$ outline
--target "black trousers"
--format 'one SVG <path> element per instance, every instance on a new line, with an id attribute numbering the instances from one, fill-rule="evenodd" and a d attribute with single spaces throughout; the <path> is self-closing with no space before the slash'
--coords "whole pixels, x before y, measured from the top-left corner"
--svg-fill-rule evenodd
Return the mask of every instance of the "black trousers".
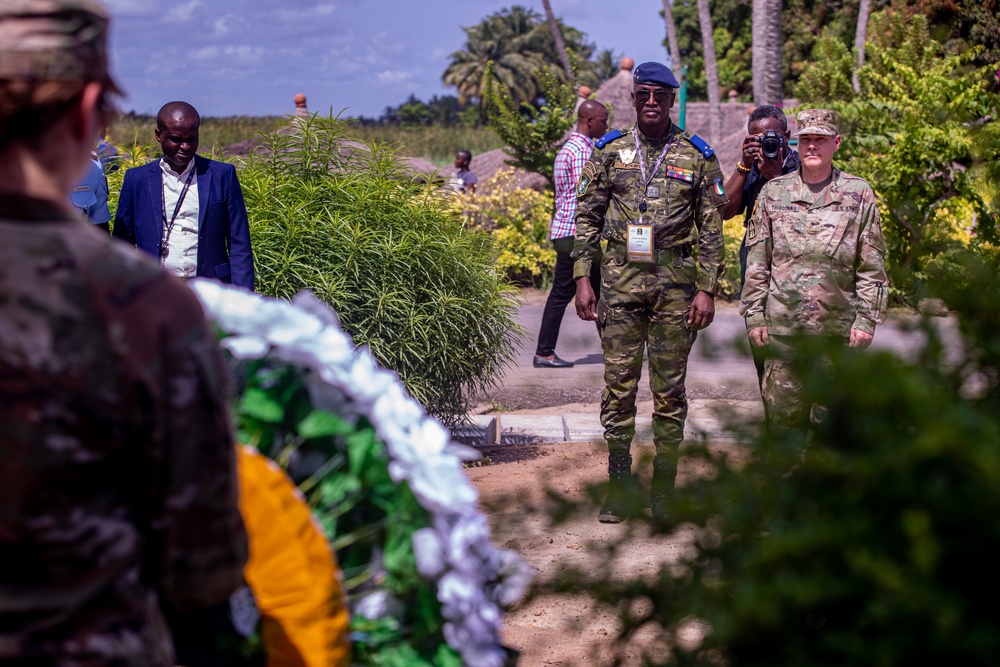
<path id="1" fill-rule="evenodd" d="M 545 305 L 537 341 L 536 356 L 546 357 L 554 354 L 562 321 L 566 307 L 573 299 L 576 293 L 576 284 L 573 278 L 574 261 L 571 255 L 571 250 L 558 252 L 552 288 Z M 599 299 L 601 280 L 601 262 L 595 257 L 590 274 L 590 282 L 595 294 Z"/>

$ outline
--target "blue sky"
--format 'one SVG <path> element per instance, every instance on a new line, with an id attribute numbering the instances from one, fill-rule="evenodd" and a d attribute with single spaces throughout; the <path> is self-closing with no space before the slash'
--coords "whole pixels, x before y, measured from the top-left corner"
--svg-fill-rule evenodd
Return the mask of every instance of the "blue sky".
<path id="1" fill-rule="evenodd" d="M 386 106 L 399 104 L 412 93 L 423 99 L 456 92 L 439 82 L 451 53 L 462 48 L 466 38 L 462 28 L 474 25 L 489 14 L 514 4 L 487 0 L 104 0 L 112 15 L 111 41 L 112 67 L 128 95 L 121 107 L 143 113 L 153 113 L 164 103 L 178 98 L 190 102 L 204 115 L 275 115 L 292 112 L 292 96 L 299 91 L 307 94 L 311 111 L 345 110 L 348 115 L 379 116 Z M 556 16 L 587 34 L 599 49 L 610 48 L 637 61 L 666 60 L 664 23 L 658 13 L 663 0 L 628 0 L 613 6 L 593 0 L 551 0 Z M 543 14 L 540 0 L 521 0 L 521 4 Z"/>

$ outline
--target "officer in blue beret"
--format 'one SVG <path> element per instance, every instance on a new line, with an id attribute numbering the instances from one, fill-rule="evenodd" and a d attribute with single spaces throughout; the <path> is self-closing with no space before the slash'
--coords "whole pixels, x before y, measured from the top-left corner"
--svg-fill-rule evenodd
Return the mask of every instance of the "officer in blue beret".
<path id="1" fill-rule="evenodd" d="M 636 396 L 645 353 L 648 349 L 650 384 L 654 399 L 652 423 L 655 448 L 650 505 L 654 519 L 664 519 L 669 506 L 687 411 L 685 383 L 688 356 L 698 330 L 708 327 L 714 317 L 714 300 L 722 270 L 723 246 L 721 209 L 727 200 L 718 160 L 707 142 L 676 127 L 669 115 L 679 83 L 668 67 L 649 61 L 634 68 L 632 102 L 638 119 L 635 125 L 613 131 L 598 140 L 578 182 L 574 276 L 577 283 L 576 308 L 581 319 L 598 321 L 604 353 L 606 385 L 602 399 L 601 419 L 609 451 L 609 483 L 607 500 L 598 517 L 601 522 L 618 523 L 634 512 L 628 501 L 633 482 L 630 449 L 635 432 Z M 601 261 L 602 278 L 600 302 L 587 279 L 603 238 L 608 248 Z"/>

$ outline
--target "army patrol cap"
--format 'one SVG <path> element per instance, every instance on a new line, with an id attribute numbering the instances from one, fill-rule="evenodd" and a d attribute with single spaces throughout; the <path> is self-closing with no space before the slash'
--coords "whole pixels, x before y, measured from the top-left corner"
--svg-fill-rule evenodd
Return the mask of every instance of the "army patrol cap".
<path id="1" fill-rule="evenodd" d="M 810 109 L 799 112 L 796 119 L 797 129 L 796 136 L 805 135 L 819 135 L 836 136 L 840 134 L 839 129 L 840 116 L 837 111 L 822 109 Z"/>
<path id="2" fill-rule="evenodd" d="M 106 43 L 109 17 L 103 6 L 96 0 L 1 0 L 0 5 L 0 80 L 87 82 L 96 81 L 104 84 L 110 92 L 121 94 L 121 90 L 111 77 L 108 71 Z"/>
<path id="3" fill-rule="evenodd" d="M 679 88 L 679 84 L 676 78 L 670 69 L 664 65 L 656 62 L 647 62 L 641 64 L 633 70 L 633 82 L 636 84 L 646 84 L 657 85 L 675 88 Z"/>

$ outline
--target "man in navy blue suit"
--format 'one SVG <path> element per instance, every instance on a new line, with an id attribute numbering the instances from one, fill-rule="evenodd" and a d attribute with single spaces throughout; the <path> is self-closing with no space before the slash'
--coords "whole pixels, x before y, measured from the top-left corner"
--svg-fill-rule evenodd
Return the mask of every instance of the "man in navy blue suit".
<path id="1" fill-rule="evenodd" d="M 113 235 L 158 258 L 164 267 L 182 278 L 208 277 L 250 289 L 254 289 L 254 267 L 246 208 L 234 166 L 198 156 L 200 117 L 194 107 L 185 102 L 169 102 L 158 112 L 155 136 L 163 152 L 162 159 L 128 170 L 125 175 L 114 222 Z"/>

